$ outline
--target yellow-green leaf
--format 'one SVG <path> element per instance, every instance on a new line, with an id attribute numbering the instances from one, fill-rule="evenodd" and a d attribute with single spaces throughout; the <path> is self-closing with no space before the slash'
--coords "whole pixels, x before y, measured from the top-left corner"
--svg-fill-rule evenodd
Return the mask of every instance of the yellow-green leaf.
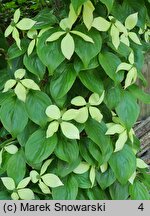
<path id="1" fill-rule="evenodd" d="M 67 110 L 64 114 L 63 113 L 62 120 L 68 121 L 76 118 L 79 113 L 79 111 L 75 109 L 71 109 Z"/>
<path id="2" fill-rule="evenodd" d="M 46 171 L 48 167 L 51 163 L 53 160 L 54 159 L 49 159 L 45 161 L 41 168 L 40 175 L 43 175 Z"/>
<path id="3" fill-rule="evenodd" d="M 59 177 L 54 174 L 46 174 L 41 177 L 44 183 L 48 186 L 53 188 L 58 187 L 63 185 L 63 184 L 59 178 L 57 178 Z"/>
<path id="4" fill-rule="evenodd" d="M 12 79 L 9 80 L 5 83 L 3 92 L 6 92 L 15 86 L 16 82 L 16 80 Z"/>
<path id="5" fill-rule="evenodd" d="M 10 24 L 5 31 L 4 36 L 7 37 L 11 34 L 14 28 L 14 26 L 13 28 Z"/>
<path id="6" fill-rule="evenodd" d="M 114 135 L 116 133 L 120 134 L 121 133 L 125 130 L 125 128 L 119 124 L 114 124 L 110 127 L 109 128 L 106 132 L 105 134 L 108 135 Z"/>
<path id="7" fill-rule="evenodd" d="M 115 149 L 114 152 L 118 152 L 118 151 L 122 150 L 128 138 L 126 129 L 125 131 L 120 134 L 118 139 L 115 145 Z"/>
<path id="8" fill-rule="evenodd" d="M 20 100 L 24 102 L 25 102 L 26 98 L 27 92 L 24 86 L 20 83 L 18 83 L 15 88 L 14 91 L 18 98 Z"/>
<path id="9" fill-rule="evenodd" d="M 107 170 L 108 166 L 108 163 L 105 163 L 101 165 L 100 168 L 102 173 L 103 173 Z"/>
<path id="10" fill-rule="evenodd" d="M 12 36 L 16 42 L 17 45 L 20 50 L 21 50 L 21 45 L 20 47 L 21 41 L 19 37 L 19 33 L 17 29 L 15 28 L 14 27 L 12 34 Z"/>
<path id="11" fill-rule="evenodd" d="M 26 73 L 25 69 L 19 69 L 15 71 L 14 75 L 16 79 L 22 79 L 25 75 L 25 71 Z"/>
<path id="12" fill-rule="evenodd" d="M 66 30 L 67 29 L 71 29 L 72 28 L 72 24 L 70 19 L 69 18 L 65 18 L 61 20 L 59 24 L 60 25 L 60 29 L 61 27 L 65 32 Z"/>
<path id="13" fill-rule="evenodd" d="M 39 178 L 39 173 L 37 171 L 33 170 L 30 172 L 31 181 L 34 183 L 37 183 L 39 181 L 38 176 Z"/>
<path id="14" fill-rule="evenodd" d="M 78 96 L 76 97 L 71 100 L 71 104 L 75 105 L 76 106 L 82 106 L 86 105 L 86 103 L 85 99 L 81 96 Z"/>
<path id="15" fill-rule="evenodd" d="M 59 31 L 54 33 L 49 37 L 47 38 L 46 42 L 50 42 L 54 41 L 58 39 L 67 32 L 61 31 Z"/>
<path id="16" fill-rule="evenodd" d="M 89 99 L 89 103 L 92 105 L 95 105 L 96 106 L 101 104 L 104 99 L 104 90 L 101 96 L 98 95 L 100 94 L 94 93 L 92 94 Z"/>
<path id="17" fill-rule="evenodd" d="M 15 183 L 13 179 L 9 177 L 2 177 L 1 179 L 5 187 L 9 190 L 14 190 L 15 188 Z"/>
<path id="18" fill-rule="evenodd" d="M 23 188 L 25 189 L 19 189 L 18 192 L 19 197 L 23 200 L 33 200 L 34 198 L 34 194 L 32 190 L 28 188 Z"/>
<path id="19" fill-rule="evenodd" d="M 64 135 L 65 136 L 70 139 L 80 139 L 79 131 L 78 128 L 71 123 L 67 122 L 63 122 L 60 124 L 61 128 L 61 129 Z"/>
<path id="20" fill-rule="evenodd" d="M 130 15 L 126 18 L 125 23 L 125 27 L 129 30 L 133 29 L 136 25 L 138 20 L 138 13 L 135 13 Z"/>
<path id="21" fill-rule="evenodd" d="M 14 191 L 11 195 L 11 198 L 14 200 L 19 200 L 19 197 L 17 193 L 15 192 Z"/>
<path id="22" fill-rule="evenodd" d="M 89 113 L 88 115 L 88 108 L 86 107 L 82 107 L 84 108 L 80 108 L 78 111 L 78 114 L 75 119 L 75 121 L 77 121 L 79 123 L 85 123 L 87 121 Z"/>
<path id="23" fill-rule="evenodd" d="M 129 48 L 130 44 L 130 43 L 127 35 L 123 34 L 120 36 L 120 42 L 121 42 L 128 46 Z"/>
<path id="24" fill-rule="evenodd" d="M 121 71 L 119 70 L 124 70 L 129 71 L 132 67 L 132 65 L 124 62 L 122 62 L 117 68 L 116 72 Z"/>
<path id="25" fill-rule="evenodd" d="M 20 15 L 20 9 L 19 8 L 15 11 L 14 16 L 13 18 L 15 23 L 17 23 L 19 21 Z"/>
<path id="26" fill-rule="evenodd" d="M 148 168 L 148 166 L 142 159 L 138 158 L 136 159 L 137 167 L 142 169 L 147 168 Z"/>
<path id="27" fill-rule="evenodd" d="M 58 130 L 59 124 L 57 121 L 54 121 L 50 123 L 47 129 L 46 134 L 46 138 L 48 138 L 54 135 L 54 132 L 55 134 Z"/>
<path id="28" fill-rule="evenodd" d="M 88 30 L 90 30 L 91 26 L 92 26 L 93 18 L 93 12 L 95 9 L 91 1 L 87 0 L 89 1 L 87 1 L 84 3 L 83 12 L 83 21 Z"/>
<path id="29" fill-rule="evenodd" d="M 16 28 L 19 28 L 21 30 L 28 30 L 32 28 L 36 22 L 36 21 L 33 20 L 28 18 L 24 18 L 18 22 L 16 26 L 18 27 Z"/>
<path id="30" fill-rule="evenodd" d="M 45 112 L 46 112 L 46 114 L 49 118 L 58 120 L 61 116 L 61 114 L 59 108 L 55 105 L 51 105 L 49 106 L 48 106 Z"/>
<path id="31" fill-rule="evenodd" d="M 112 43 L 117 50 L 120 44 L 119 31 L 113 24 L 111 28 L 110 34 L 112 38 Z"/>
<path id="32" fill-rule="evenodd" d="M 142 45 L 136 33 L 134 32 L 129 32 L 129 38 L 135 43 L 139 45 Z"/>
<path id="33" fill-rule="evenodd" d="M 90 167 L 90 165 L 86 162 L 82 162 L 72 171 L 77 174 L 82 174 L 88 171 Z"/>
<path id="34" fill-rule="evenodd" d="M 85 34 L 81 32 L 74 30 L 70 32 L 80 37 L 84 40 L 91 43 L 94 43 L 93 39 Z"/>
<path id="35" fill-rule="evenodd" d="M 39 184 L 39 186 L 41 190 L 44 194 L 51 194 L 51 192 L 48 186 L 45 184 L 40 180 L 38 186 Z"/>
<path id="36" fill-rule="evenodd" d="M 137 69 L 134 67 L 132 67 L 130 71 L 128 73 L 125 80 L 125 86 L 124 87 L 125 89 L 132 84 L 135 83 L 135 82 L 137 78 Z"/>
<path id="37" fill-rule="evenodd" d="M 97 17 L 93 20 L 92 27 L 93 27 L 97 29 L 99 31 L 105 32 L 109 30 L 108 29 L 110 28 L 111 23 L 107 21 L 107 20 L 102 17 Z"/>
<path id="38" fill-rule="evenodd" d="M 74 52 L 75 48 L 75 46 L 73 38 L 68 32 L 67 35 L 62 39 L 61 44 L 61 50 L 63 54 L 65 57 L 65 59 L 66 57 L 69 61 L 72 56 Z"/>
<path id="39" fill-rule="evenodd" d="M 28 47 L 27 54 L 28 52 L 28 56 L 32 53 L 35 46 L 36 40 L 35 39 L 31 41 Z"/>
<path id="40" fill-rule="evenodd" d="M 25 178 L 19 182 L 18 187 L 17 185 L 17 189 L 21 189 L 26 187 L 29 183 L 31 179 L 31 177 L 27 177 Z"/>
<path id="41" fill-rule="evenodd" d="M 103 117 L 103 116 L 100 111 L 97 107 L 94 107 L 90 106 L 89 109 L 90 114 L 92 118 L 99 122 L 101 122 L 101 121 Z"/>
<path id="42" fill-rule="evenodd" d="M 95 166 L 92 166 L 90 170 L 90 176 L 89 176 L 91 183 L 91 189 L 94 185 L 96 173 L 95 175 Z"/>
<path id="43" fill-rule="evenodd" d="M 15 154 L 18 150 L 17 146 L 13 145 L 7 145 L 9 146 L 5 146 L 4 149 L 10 154 Z"/>
<path id="44" fill-rule="evenodd" d="M 22 80 L 21 81 L 22 85 L 29 89 L 38 90 L 40 90 L 39 86 L 32 80 L 30 79 L 24 79 Z"/>

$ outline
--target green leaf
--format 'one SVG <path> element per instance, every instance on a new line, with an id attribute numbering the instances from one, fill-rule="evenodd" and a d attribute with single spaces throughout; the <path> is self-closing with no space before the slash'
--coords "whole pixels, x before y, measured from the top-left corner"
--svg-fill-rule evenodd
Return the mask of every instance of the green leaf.
<path id="1" fill-rule="evenodd" d="M 125 145 L 123 149 L 120 151 L 112 154 L 110 159 L 109 162 L 110 166 L 112 169 L 115 175 L 115 176 L 121 184 L 126 184 L 128 180 L 136 169 L 136 158 L 134 154 L 132 149 L 127 145 Z"/>
<path id="2" fill-rule="evenodd" d="M 104 101 L 107 106 L 110 110 L 112 110 L 117 106 L 121 99 L 122 93 L 122 88 L 121 90 L 120 86 L 115 86 L 115 87 L 112 85 L 108 86 L 107 84 Z"/>
<path id="3" fill-rule="evenodd" d="M 43 33 L 41 37 L 39 38 L 37 46 L 37 53 L 40 59 L 44 65 L 48 67 L 49 73 L 52 74 L 57 67 L 63 62 L 65 58 L 61 51 L 60 46 L 60 41 L 49 42 L 47 43 L 45 42 L 48 37 L 57 30 L 51 29 Z"/>
<path id="4" fill-rule="evenodd" d="M 93 188 L 86 191 L 88 196 L 90 200 L 108 200 L 108 198 L 105 192 L 106 191 L 104 191 L 98 186 L 97 186 L 93 187 Z"/>
<path id="5" fill-rule="evenodd" d="M 97 93 L 101 95 L 104 89 L 102 80 L 101 79 L 99 72 L 96 70 L 88 70 L 86 71 L 80 71 L 78 76 L 79 76 L 80 79 L 83 84 L 84 85 L 91 91 Z"/>
<path id="6" fill-rule="evenodd" d="M 129 196 L 129 185 L 128 183 L 124 185 L 121 184 L 117 181 L 115 181 L 114 184 L 109 187 L 109 190 L 112 200 L 127 200 L 127 199 Z"/>
<path id="7" fill-rule="evenodd" d="M 72 64 L 65 64 L 63 68 L 63 65 L 60 69 L 59 68 L 57 73 L 57 69 L 54 75 L 51 80 L 50 85 L 50 91 L 53 98 L 57 101 L 58 98 L 61 98 L 67 94 L 67 93 L 71 88 L 76 78 L 76 73 L 74 69 Z"/>
<path id="8" fill-rule="evenodd" d="M 24 103 L 20 101 L 16 98 L 11 98 L 7 97 L 9 98 L 5 100 L 1 107 L 0 111 L 0 115 L 1 121 L 5 128 L 15 137 L 20 133 L 21 133 L 27 124 L 28 120 L 28 119 L 25 108 Z"/>
<path id="9" fill-rule="evenodd" d="M 95 164 L 95 160 L 94 159 L 91 155 L 88 149 L 90 148 L 88 147 L 92 144 L 91 143 L 90 139 L 86 138 L 82 139 L 84 138 L 82 138 L 79 143 L 79 147 L 80 153 L 84 160 L 90 164 L 90 165 L 94 165 Z M 92 152 L 94 152 L 93 150 Z"/>
<path id="10" fill-rule="evenodd" d="M 135 181 L 134 181 L 133 185 L 130 185 L 129 192 L 132 200 L 150 200 L 150 196 L 148 191 L 144 184 L 141 182 L 137 180 Z"/>
<path id="11" fill-rule="evenodd" d="M 89 152 L 92 156 L 98 163 L 98 165 L 102 165 L 103 163 L 103 157 L 100 149 L 98 145 L 96 144 L 91 140 L 88 141 L 88 146 L 87 147 Z"/>
<path id="12" fill-rule="evenodd" d="M 26 52 L 29 42 L 29 40 L 24 38 L 21 40 L 21 51 L 16 44 L 17 43 L 15 43 L 9 47 L 7 55 L 8 55 L 8 58 L 9 60 L 14 59 L 22 55 Z"/>
<path id="13" fill-rule="evenodd" d="M 58 158 L 67 162 L 70 163 L 74 161 L 78 158 L 79 154 L 79 148 L 76 140 L 71 140 L 67 139 L 63 136 L 59 136 L 57 147 L 56 149 L 55 147 L 55 154 Z"/>
<path id="14" fill-rule="evenodd" d="M 21 30 L 28 30 L 32 28 L 36 22 L 36 21 L 33 20 L 28 18 L 24 18 L 18 22 L 16 26 L 18 28 Z"/>
<path id="15" fill-rule="evenodd" d="M 64 186 L 59 187 L 55 188 L 52 189 L 52 196 L 54 200 L 75 200 L 78 192 L 78 184 L 74 176 L 70 175 L 72 176 L 68 176 L 64 181 Z"/>
<path id="16" fill-rule="evenodd" d="M 51 101 L 47 94 L 43 93 L 45 92 L 37 91 L 30 91 L 27 96 L 26 102 L 25 104 L 27 113 L 30 119 L 34 122 L 42 127 L 44 127 L 46 124 L 48 120 L 48 118 L 45 113 L 46 108 L 51 104 Z"/>
<path id="17" fill-rule="evenodd" d="M 48 10 L 50 9 L 46 7 L 45 9 L 45 6 L 43 10 L 39 10 L 37 15 L 34 18 L 34 19 L 36 22 L 34 26 L 33 25 L 32 29 L 42 29 L 42 30 L 54 25 L 57 21 L 57 18 L 56 17 L 51 10 Z"/>
<path id="18" fill-rule="evenodd" d="M 25 66 L 31 73 L 35 74 L 38 78 L 42 79 L 44 75 L 46 68 L 44 64 L 43 64 L 39 58 L 36 53 L 32 53 L 29 57 L 27 54 L 25 55 L 24 56 L 23 62 Z"/>
<path id="19" fill-rule="evenodd" d="M 26 164 L 24 156 L 24 152 L 21 150 L 19 151 L 10 158 L 7 164 L 7 175 L 13 179 L 16 183 L 17 184 L 24 178 L 26 171 Z"/>
<path id="20" fill-rule="evenodd" d="M 129 93 L 130 91 L 132 95 L 136 98 L 147 104 L 150 104 L 150 94 L 144 92 L 140 87 L 135 84 L 133 86 L 132 84 L 129 88 L 128 86 Z"/>
<path id="21" fill-rule="evenodd" d="M 74 175 L 74 176 L 78 183 L 78 187 L 80 188 L 87 189 L 91 188 L 91 182 L 89 176 L 89 172 L 86 172 L 82 174 L 78 174 Z"/>
<path id="22" fill-rule="evenodd" d="M 0 191 L 0 200 L 11 200 L 10 194 L 6 191 Z"/>
<path id="23" fill-rule="evenodd" d="M 68 175 L 73 172 L 74 169 L 78 166 L 81 161 L 82 160 L 78 157 L 76 160 L 71 163 L 68 163 L 61 160 L 58 160 L 56 174 L 61 177 L 64 177 Z"/>
<path id="24" fill-rule="evenodd" d="M 116 82 L 121 82 L 123 79 L 123 72 L 117 73 L 116 72 L 118 66 L 121 62 L 117 55 L 114 54 L 110 52 L 104 52 L 99 54 L 99 62 L 102 67 L 107 75 L 113 80 Z"/>
<path id="25" fill-rule="evenodd" d="M 124 94 L 122 96 L 121 100 L 116 108 L 116 111 L 120 119 L 125 127 L 129 130 L 130 130 L 137 120 L 137 119 L 139 115 L 139 106 L 136 101 L 135 98 L 131 97 L 133 96 L 128 93 L 130 92 L 124 92 Z"/>
<path id="26" fill-rule="evenodd" d="M 115 1 L 113 0 L 100 0 L 104 5 L 105 3 L 106 8 L 107 6 L 108 13 L 110 13 L 113 7 L 113 5 Z"/>
<path id="27" fill-rule="evenodd" d="M 82 61 L 85 67 L 87 67 L 89 64 L 91 59 L 93 58 L 100 52 L 102 44 L 102 40 L 100 35 L 98 31 L 94 29 L 92 29 L 89 31 L 87 31 L 85 27 L 81 26 L 77 29 L 77 30 L 82 32 L 93 39 L 94 43 L 85 42 L 82 38 L 78 37 L 74 37 L 75 41 L 75 51 Z"/>
<path id="28" fill-rule="evenodd" d="M 85 130 L 89 138 L 98 145 L 102 153 L 103 160 L 102 158 L 103 163 L 107 162 L 109 159 L 113 151 L 112 144 L 110 138 L 110 137 L 105 135 L 107 128 L 105 124 L 104 123 L 100 123 L 90 118 L 89 119 L 86 123 L 85 128 Z"/>
<path id="29" fill-rule="evenodd" d="M 110 167 L 103 173 L 99 172 L 101 171 L 96 171 L 96 180 L 102 189 L 104 190 L 108 187 L 113 184 L 116 179 L 114 173 Z"/>
<path id="30" fill-rule="evenodd" d="M 49 138 L 46 138 L 46 132 L 40 129 L 36 131 L 29 137 L 29 138 L 25 146 L 25 154 L 27 159 L 29 163 L 34 164 L 42 162 L 44 160 L 52 154 L 57 144 L 57 136 L 55 135 Z"/>
<path id="31" fill-rule="evenodd" d="M 78 8 L 88 0 L 71 0 L 71 2 L 74 8 L 75 12 L 77 12 Z"/>
<path id="32" fill-rule="evenodd" d="M 63 54 L 65 57 L 66 58 L 69 60 L 70 60 L 74 52 L 75 48 L 75 46 L 73 38 L 68 32 L 67 35 L 62 39 L 61 44 L 61 50 Z"/>

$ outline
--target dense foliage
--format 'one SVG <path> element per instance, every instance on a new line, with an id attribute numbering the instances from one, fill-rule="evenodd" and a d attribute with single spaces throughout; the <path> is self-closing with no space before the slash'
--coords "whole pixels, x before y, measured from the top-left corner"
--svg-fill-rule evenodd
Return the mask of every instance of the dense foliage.
<path id="1" fill-rule="evenodd" d="M 137 100 L 150 104 L 150 96 L 142 91 L 136 84 L 137 78 L 141 80 L 142 85 L 146 85 L 146 81 L 142 73 L 142 69 L 144 62 L 144 55 L 150 48 L 150 15 L 150 2 L 146 0 L 137 1 L 133 0 L 73 0 L 64 1 L 66 6 L 62 8 L 62 1 L 58 1 L 60 11 L 45 8 L 35 16 L 22 17 L 20 8 L 15 10 L 11 23 L 6 29 L 4 35 L 0 33 L 1 40 L 0 81 L 0 119 L 1 123 L 0 134 L 0 199 L 89 199 L 93 200 L 110 199 L 137 199 L 144 200 L 149 199 L 150 179 L 147 166 L 144 161 L 137 157 L 137 153 L 140 148 L 140 143 L 134 133 L 133 127 L 138 118 L 140 110 Z M 6 41 L 5 37 L 9 39 L 10 46 Z M 51 4 L 53 9 L 53 0 Z"/>

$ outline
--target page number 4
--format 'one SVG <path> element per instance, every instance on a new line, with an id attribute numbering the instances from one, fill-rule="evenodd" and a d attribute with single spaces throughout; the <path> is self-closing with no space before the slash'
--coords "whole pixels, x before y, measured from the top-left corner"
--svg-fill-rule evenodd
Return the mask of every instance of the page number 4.
<path id="1" fill-rule="evenodd" d="M 139 210 L 143 211 L 144 209 L 143 203 L 141 203 L 138 208 Z"/>

